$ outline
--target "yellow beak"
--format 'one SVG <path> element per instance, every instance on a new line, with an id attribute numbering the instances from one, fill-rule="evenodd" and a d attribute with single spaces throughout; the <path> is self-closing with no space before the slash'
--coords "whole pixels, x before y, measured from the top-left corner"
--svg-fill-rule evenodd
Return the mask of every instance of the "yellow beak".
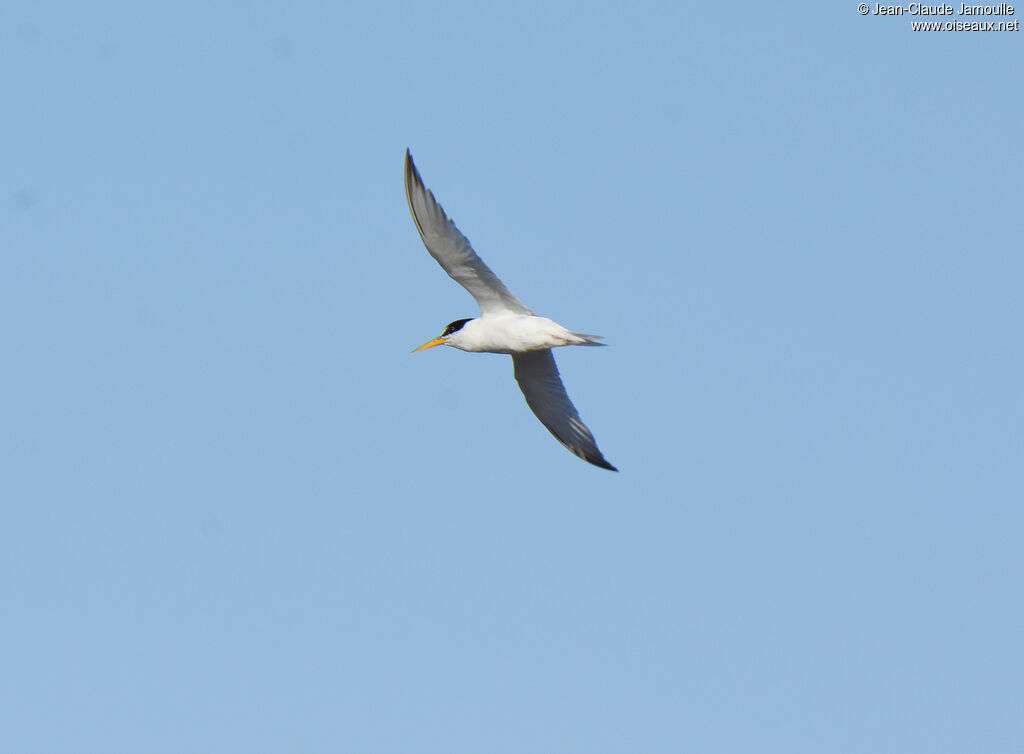
<path id="1" fill-rule="evenodd" d="M 418 352 L 424 350 L 437 346 L 444 344 L 445 340 L 444 337 L 436 337 L 431 340 L 418 347 L 411 352 L 413 353 Z"/>

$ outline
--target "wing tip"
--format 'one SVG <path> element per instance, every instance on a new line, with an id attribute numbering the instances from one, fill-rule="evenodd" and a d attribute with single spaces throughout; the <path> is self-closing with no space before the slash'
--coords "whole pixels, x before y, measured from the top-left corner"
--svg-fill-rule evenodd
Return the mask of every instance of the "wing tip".
<path id="1" fill-rule="evenodd" d="M 410 179 L 414 177 L 419 177 L 413 160 L 410 149 L 407 147 L 404 166 L 404 170 L 406 182 L 407 192 L 410 185 Z"/>
<path id="2" fill-rule="evenodd" d="M 423 227 L 419 217 L 416 211 L 413 194 L 414 186 L 419 193 L 426 193 L 425 187 L 415 165 L 409 148 L 407 146 L 404 170 L 404 176 L 405 192 L 409 209 L 420 236 L 424 239 L 424 243 L 426 243 Z"/>
<path id="3" fill-rule="evenodd" d="M 618 473 L 619 470 L 607 461 L 602 455 L 598 454 L 596 457 L 580 456 L 587 462 L 598 467 Z"/>

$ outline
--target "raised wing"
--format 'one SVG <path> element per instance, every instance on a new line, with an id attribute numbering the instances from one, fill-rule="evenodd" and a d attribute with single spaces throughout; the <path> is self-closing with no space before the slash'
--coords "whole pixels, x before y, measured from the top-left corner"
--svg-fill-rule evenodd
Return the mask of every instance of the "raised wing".
<path id="1" fill-rule="evenodd" d="M 430 191 L 426 189 L 407 149 L 405 165 L 405 183 L 407 198 L 412 215 L 426 248 L 448 275 L 464 287 L 476 300 L 483 314 L 495 313 L 506 311 L 522 314 L 533 313 L 514 296 L 474 251 L 469 241 L 446 215 L 443 209 Z"/>
<path id="2" fill-rule="evenodd" d="M 618 471 L 602 455 L 592 434 L 583 422 L 568 396 L 562 382 L 551 350 L 512 353 L 515 377 L 532 411 L 550 432 L 570 451 L 592 464 L 609 470 Z"/>

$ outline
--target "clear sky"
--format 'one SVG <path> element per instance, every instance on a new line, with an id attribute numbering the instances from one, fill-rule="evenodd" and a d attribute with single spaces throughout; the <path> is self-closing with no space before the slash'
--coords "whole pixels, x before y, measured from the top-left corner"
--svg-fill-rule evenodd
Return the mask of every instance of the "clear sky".
<path id="1" fill-rule="evenodd" d="M 22 754 L 289 752 L 1020 752 L 1024 746 L 1024 313 L 1022 32 L 913 32 L 910 17 L 861 16 L 855 3 L 491 3 L 13 2 L 0 13 L 0 750 Z M 410 350 L 477 308 L 425 252 L 405 205 L 401 162 L 409 146 L 427 183 L 491 267 L 528 306 L 572 329 L 604 335 L 611 347 L 556 352 L 569 393 L 619 475 L 590 466 L 563 450 L 526 409 L 506 356 Z"/>

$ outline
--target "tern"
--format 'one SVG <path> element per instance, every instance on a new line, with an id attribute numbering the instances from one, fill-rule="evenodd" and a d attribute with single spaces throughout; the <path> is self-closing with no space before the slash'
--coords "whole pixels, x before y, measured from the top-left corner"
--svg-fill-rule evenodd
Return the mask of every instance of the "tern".
<path id="1" fill-rule="evenodd" d="M 598 467 L 618 471 L 602 455 L 592 435 L 567 395 L 551 351 L 555 347 L 572 345 L 601 346 L 600 337 L 571 331 L 550 319 L 537 316 L 510 291 L 474 251 L 469 241 L 447 216 L 431 191 L 427 190 L 407 149 L 405 164 L 405 190 L 411 214 L 426 248 L 447 274 L 466 289 L 479 305 L 482 317 L 456 320 L 446 326 L 441 334 L 415 349 L 413 353 L 442 345 L 465 351 L 510 354 L 513 360 L 515 378 L 531 410 L 556 439 L 577 456 Z"/>

